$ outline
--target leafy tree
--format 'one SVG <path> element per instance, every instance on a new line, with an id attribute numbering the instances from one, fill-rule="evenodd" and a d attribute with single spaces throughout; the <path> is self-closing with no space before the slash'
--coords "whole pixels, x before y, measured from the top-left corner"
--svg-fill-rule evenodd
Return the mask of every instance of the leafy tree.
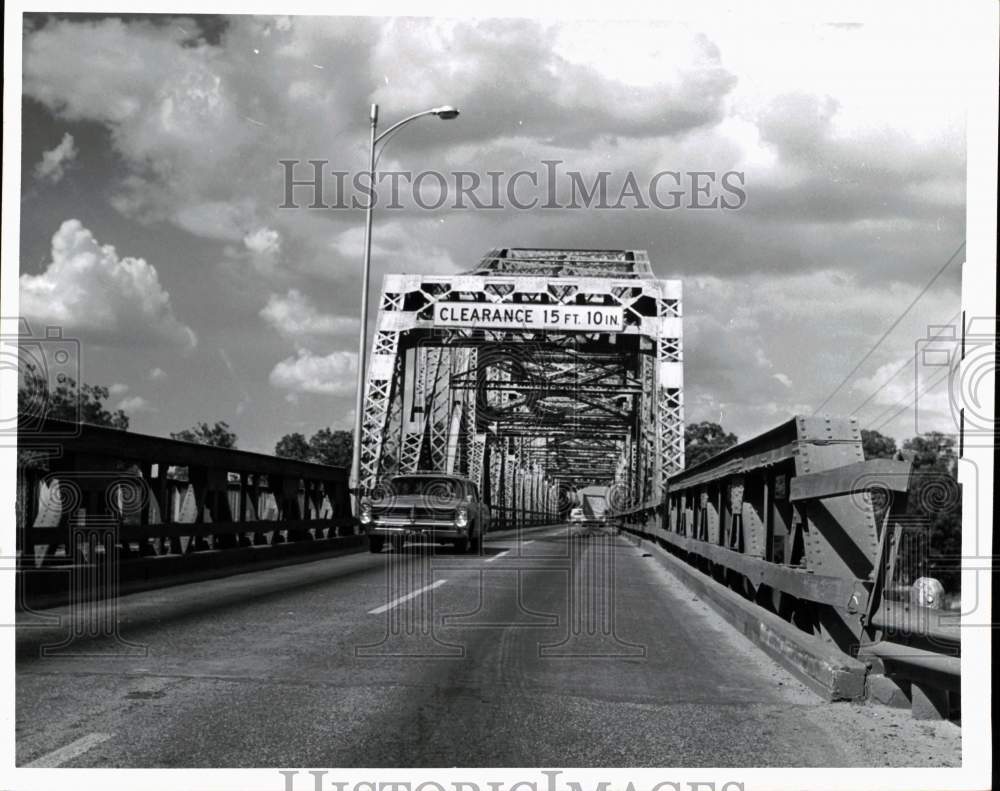
<path id="1" fill-rule="evenodd" d="M 961 490 L 957 480 L 957 459 L 954 436 L 937 432 L 929 432 L 904 441 L 901 455 L 912 460 L 913 472 L 908 493 L 907 510 L 910 515 L 918 517 L 928 528 L 930 566 L 926 574 L 940 579 L 948 591 L 959 591 L 962 523 Z M 988 526 L 979 525 L 980 530 Z"/>
<path id="2" fill-rule="evenodd" d="M 861 434 L 863 450 L 865 459 L 871 459 L 884 458 L 891 459 L 897 455 L 897 447 L 894 439 L 881 434 L 878 431 L 862 429 Z"/>
<path id="3" fill-rule="evenodd" d="M 191 428 L 171 433 L 171 437 L 174 439 L 225 448 L 235 449 L 237 445 L 237 435 L 231 431 L 229 425 L 223 421 L 217 421 L 213 427 L 204 422 L 200 422 Z"/>
<path id="4" fill-rule="evenodd" d="M 304 461 L 312 461 L 312 450 L 304 435 L 300 433 L 291 433 L 283 436 L 276 445 L 274 453 L 277 457 L 296 459 Z"/>
<path id="5" fill-rule="evenodd" d="M 955 436 L 940 432 L 928 432 L 903 442 L 903 452 L 912 459 L 914 468 L 918 469 L 940 471 L 957 477 L 957 456 L 955 450 Z"/>
<path id="6" fill-rule="evenodd" d="M 736 435 L 725 431 L 718 423 L 706 421 L 689 424 L 685 427 L 685 458 L 687 467 L 693 466 L 737 443 L 738 439 Z"/>
<path id="7" fill-rule="evenodd" d="M 122 409 L 111 411 L 104 405 L 110 396 L 109 388 L 85 383 L 80 386 L 72 377 L 66 377 L 54 390 L 50 389 L 48 382 L 34 367 L 29 365 L 18 387 L 18 412 L 26 419 L 47 417 L 124 430 L 129 428 L 129 417 Z"/>
<path id="8" fill-rule="evenodd" d="M 35 367 L 29 364 L 25 368 L 18 386 L 18 420 L 21 425 L 32 424 L 45 418 L 52 418 L 124 430 L 129 428 L 129 416 L 122 410 L 110 410 L 104 405 L 110 396 L 109 388 L 84 383 L 80 385 L 71 377 L 64 378 L 53 391 L 46 380 Z M 25 525 L 28 514 L 28 503 L 32 497 L 31 480 L 26 471 L 45 471 L 49 469 L 50 451 L 33 449 L 23 446 L 18 448 L 15 503 L 16 520 L 19 526 Z"/>
<path id="9" fill-rule="evenodd" d="M 303 434 L 297 433 L 285 434 L 275 446 L 275 455 L 286 458 L 293 458 L 331 466 L 350 467 L 352 460 L 353 432 L 345 430 L 333 430 L 328 427 L 316 431 L 307 442 Z"/>
<path id="10" fill-rule="evenodd" d="M 328 427 L 319 430 L 310 438 L 309 443 L 314 461 L 331 466 L 350 467 L 352 462 L 353 442 L 353 432 L 346 430 L 332 430 Z"/>

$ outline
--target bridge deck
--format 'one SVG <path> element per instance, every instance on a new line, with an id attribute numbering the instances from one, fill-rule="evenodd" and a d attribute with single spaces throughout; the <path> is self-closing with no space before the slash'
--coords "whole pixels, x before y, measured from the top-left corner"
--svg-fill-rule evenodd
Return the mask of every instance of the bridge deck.
<path id="1" fill-rule="evenodd" d="M 214 766 L 854 766 L 958 764 L 960 730 L 950 723 L 914 723 L 907 712 L 847 704 L 828 705 L 768 659 L 671 576 L 657 550 L 638 547 L 626 536 L 554 526 L 489 541 L 482 557 L 406 548 L 401 554 L 355 555 L 125 597 L 118 603 L 122 641 L 75 642 L 39 659 L 39 647 L 66 637 L 59 629 L 18 629 L 17 762 L 97 767 Z M 571 596 L 579 618 L 567 621 Z"/>

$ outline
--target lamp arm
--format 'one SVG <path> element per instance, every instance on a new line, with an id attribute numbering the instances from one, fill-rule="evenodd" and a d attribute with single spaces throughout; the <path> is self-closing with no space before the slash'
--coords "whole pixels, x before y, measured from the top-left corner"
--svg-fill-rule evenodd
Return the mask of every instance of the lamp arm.
<path id="1" fill-rule="evenodd" d="M 394 131 L 407 123 L 424 116 L 434 114 L 434 110 L 426 110 L 414 114 L 401 120 L 381 133 L 375 138 L 374 143 L 377 144 Z"/>

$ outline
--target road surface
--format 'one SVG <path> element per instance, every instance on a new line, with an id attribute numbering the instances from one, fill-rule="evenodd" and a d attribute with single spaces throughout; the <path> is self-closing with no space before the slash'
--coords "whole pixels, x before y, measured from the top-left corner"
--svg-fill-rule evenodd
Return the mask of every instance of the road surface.
<path id="1" fill-rule="evenodd" d="M 956 765 L 960 760 L 959 729 L 952 723 L 914 723 L 906 711 L 824 702 L 763 654 L 678 582 L 660 550 L 605 530 L 554 526 L 487 541 L 481 557 L 411 544 L 400 553 L 355 554 L 127 596 L 117 604 L 118 639 L 69 640 L 53 629 L 18 629 L 16 748 L 20 766 L 134 767 L 403 766 L 813 766 Z"/>

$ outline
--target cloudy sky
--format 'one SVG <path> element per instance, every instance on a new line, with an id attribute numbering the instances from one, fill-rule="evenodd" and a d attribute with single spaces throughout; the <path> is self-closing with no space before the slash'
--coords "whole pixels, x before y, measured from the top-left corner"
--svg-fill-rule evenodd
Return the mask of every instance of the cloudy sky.
<path id="1" fill-rule="evenodd" d="M 411 205 L 376 215 L 373 282 L 387 272 L 446 273 L 468 269 L 492 246 L 643 248 L 660 276 L 683 279 L 687 419 L 713 419 L 744 437 L 827 402 L 822 410 L 848 416 L 900 438 L 914 434 L 914 394 L 922 407 L 918 428 L 951 429 L 945 381 L 913 364 L 916 340 L 960 311 L 961 254 L 845 383 L 845 377 L 924 289 L 965 238 L 965 34 L 945 20 L 915 17 L 893 23 L 729 24 L 285 17 L 26 17 L 24 37 L 20 306 L 36 329 L 55 324 L 82 341 L 84 381 L 107 385 L 138 431 L 162 435 L 201 420 L 230 422 L 245 449 L 270 451 L 282 433 L 351 426 L 363 212 L 346 209 L 282 209 L 283 159 L 326 159 L 330 169 L 354 172 L 366 165 L 368 104 L 379 102 L 384 123 L 444 102 L 462 108 L 456 121 L 421 120 L 393 139 L 379 165 L 387 170 L 539 171 L 547 158 L 585 174 L 634 172 L 640 184 L 660 171 L 741 171 L 747 199 L 741 210 L 421 210 Z"/>

